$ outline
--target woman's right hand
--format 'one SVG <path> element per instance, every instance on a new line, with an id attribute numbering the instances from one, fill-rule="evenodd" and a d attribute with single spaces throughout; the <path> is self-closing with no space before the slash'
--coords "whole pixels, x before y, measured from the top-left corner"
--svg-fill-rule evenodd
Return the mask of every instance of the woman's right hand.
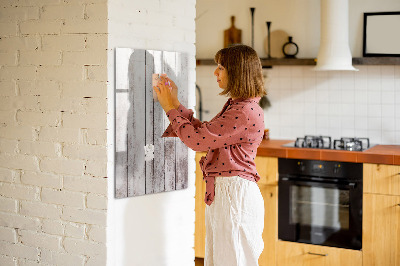
<path id="1" fill-rule="evenodd" d="M 161 73 L 160 78 L 163 82 L 169 82 L 171 89 L 171 95 L 173 103 L 176 109 L 177 108 L 178 108 L 180 104 L 179 100 L 178 99 L 178 89 L 175 83 L 169 78 L 168 78 L 167 74 L 162 74 Z"/>

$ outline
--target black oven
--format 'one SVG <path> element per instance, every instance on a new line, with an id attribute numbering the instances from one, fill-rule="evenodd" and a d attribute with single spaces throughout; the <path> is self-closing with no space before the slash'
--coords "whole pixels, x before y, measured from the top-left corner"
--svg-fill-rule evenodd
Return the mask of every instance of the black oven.
<path id="1" fill-rule="evenodd" d="M 310 160 L 287 159 L 279 158 L 278 163 L 279 180 L 278 209 L 278 238 L 282 240 L 328 246 L 360 250 L 362 246 L 362 179 L 363 171 L 362 164 L 356 163 Z"/>

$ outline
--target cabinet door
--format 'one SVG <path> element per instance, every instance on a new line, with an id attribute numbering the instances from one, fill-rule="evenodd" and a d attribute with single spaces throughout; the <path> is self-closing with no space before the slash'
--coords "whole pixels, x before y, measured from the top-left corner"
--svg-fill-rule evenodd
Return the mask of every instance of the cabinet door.
<path id="1" fill-rule="evenodd" d="M 282 241 L 278 241 L 277 250 L 277 265 L 280 266 L 347 266 L 362 266 L 362 252 L 360 251 L 345 249 L 313 245 Z"/>
<path id="2" fill-rule="evenodd" d="M 276 265 L 276 260 L 275 256 L 276 254 L 277 232 L 277 221 L 278 187 L 274 186 L 258 185 L 262 194 L 264 201 L 265 214 L 264 217 L 264 228 L 263 233 L 264 249 L 259 259 L 259 266 L 267 266 Z"/>
<path id="3" fill-rule="evenodd" d="M 400 266 L 400 196 L 395 196 L 371 194 L 364 194 L 363 199 L 363 265 L 377 265 Z"/>
<path id="4" fill-rule="evenodd" d="M 195 257 L 204 258 L 205 254 L 205 208 L 204 197 L 206 189 L 205 187 L 205 183 L 203 180 L 203 174 L 200 168 L 199 163 L 201 157 L 206 155 L 206 152 L 197 152 L 195 157 L 196 165 L 196 177 L 195 184 L 196 188 L 195 197 Z"/>
<path id="5" fill-rule="evenodd" d="M 363 187 L 364 193 L 374 193 L 392 195 L 400 195 L 400 166 L 393 165 L 373 164 L 363 164 L 363 181 L 364 185 Z"/>
<path id="6" fill-rule="evenodd" d="M 278 158 L 260 156 L 256 156 L 255 161 L 257 171 L 261 177 L 259 181 L 258 180 L 258 184 L 269 185 L 277 185 L 278 181 Z"/>

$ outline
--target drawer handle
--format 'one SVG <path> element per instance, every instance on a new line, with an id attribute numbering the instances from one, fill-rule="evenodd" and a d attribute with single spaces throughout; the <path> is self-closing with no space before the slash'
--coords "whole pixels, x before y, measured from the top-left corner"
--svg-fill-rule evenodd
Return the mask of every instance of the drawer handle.
<path id="1" fill-rule="evenodd" d="M 318 253 L 308 252 L 308 254 L 313 255 L 324 256 L 328 256 L 328 254 L 322 254 Z"/>

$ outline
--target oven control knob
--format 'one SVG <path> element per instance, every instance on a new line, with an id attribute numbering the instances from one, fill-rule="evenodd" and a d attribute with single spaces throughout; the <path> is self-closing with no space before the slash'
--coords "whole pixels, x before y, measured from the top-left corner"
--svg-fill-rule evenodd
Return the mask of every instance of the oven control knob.
<path id="1" fill-rule="evenodd" d="M 297 163 L 299 167 L 300 172 L 301 171 L 304 171 L 305 169 L 305 165 L 302 163 L 304 162 L 298 161 L 298 163 Z"/>
<path id="2" fill-rule="evenodd" d="M 341 166 L 340 164 L 336 164 L 334 167 L 334 171 L 333 169 L 334 174 L 338 174 L 340 172 Z"/>

